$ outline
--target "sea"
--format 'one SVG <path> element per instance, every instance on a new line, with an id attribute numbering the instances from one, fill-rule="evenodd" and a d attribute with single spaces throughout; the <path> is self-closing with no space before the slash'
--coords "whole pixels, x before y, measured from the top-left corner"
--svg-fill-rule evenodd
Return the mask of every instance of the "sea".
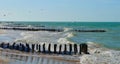
<path id="1" fill-rule="evenodd" d="M 28 31 L 12 30 L 11 30 L 2 31 L 6 33 L 1 33 L 0 36 L 0 42 L 8 42 L 10 43 L 15 42 L 32 43 L 58 43 L 62 44 L 75 43 L 77 44 L 84 43 L 95 45 L 97 45 L 101 48 L 106 48 L 110 50 L 108 51 L 120 51 L 120 22 L 66 22 L 68 21 L 64 22 L 40 22 L 32 21 L 28 22 L 24 21 L 19 22 L 15 21 L 17 22 L 0 22 L 0 26 L 17 27 L 31 27 L 31 28 L 35 27 L 39 28 L 56 29 L 62 29 L 65 31 L 61 32 L 57 32 L 41 31 Z M 72 31 L 75 30 L 104 30 L 107 32 L 82 32 Z M 85 59 L 84 58 L 83 63 L 84 64 L 86 63 L 84 63 Z M 87 58 L 88 58 L 88 56 L 84 56 Z M 104 61 L 100 59 L 101 61 L 98 62 Z M 98 64 L 99 63 L 95 63 L 93 64 Z M 91 57 L 95 56 L 97 55 L 94 55 Z M 92 62 L 93 62 L 94 61 L 89 60 Z M 120 56 L 119 57 L 118 59 L 120 59 Z M 107 54 L 106 52 L 105 54 Z M 118 54 L 119 56 L 120 54 Z M 99 57 L 98 55 L 97 57 Z M 44 62 L 43 64 L 45 64 Z M 92 64 L 94 63 L 90 63 Z M 111 62 L 110 64 L 112 64 Z M 107 63 L 107 60 L 106 61 Z"/>

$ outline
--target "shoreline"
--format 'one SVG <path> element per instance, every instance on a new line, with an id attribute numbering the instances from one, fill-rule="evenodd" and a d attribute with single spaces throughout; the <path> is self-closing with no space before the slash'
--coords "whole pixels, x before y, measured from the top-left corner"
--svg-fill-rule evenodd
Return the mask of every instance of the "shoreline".
<path id="1" fill-rule="evenodd" d="M 40 57 L 50 59 L 61 61 L 72 62 L 76 62 L 74 63 L 79 62 L 80 62 L 79 56 L 78 55 L 76 56 L 64 55 L 50 54 L 36 53 L 28 53 L 15 50 L 13 50 L 5 49 L 5 50 L 0 48 L 0 54 L 2 55 L 3 54 L 17 56 L 23 56 L 27 57 L 25 56 L 30 57 L 28 56 L 35 57 Z M 18 55 L 18 53 L 19 53 L 19 54 Z"/>
<path id="2" fill-rule="evenodd" d="M 10 57 L 14 57 L 11 59 L 16 60 L 25 61 L 25 62 L 29 60 L 28 59 L 32 57 L 37 58 L 49 59 L 50 62 L 51 59 L 55 61 L 65 62 L 69 62 L 75 64 L 94 64 L 92 63 L 99 64 L 116 64 L 120 62 L 119 59 L 120 61 L 120 54 L 119 56 L 120 52 L 120 51 L 111 50 L 107 49 L 106 51 L 106 49 L 102 49 L 98 48 L 91 50 L 92 51 L 91 54 L 87 55 L 89 54 L 77 55 L 64 55 L 50 54 L 36 53 L 37 52 L 33 53 L 28 53 L 15 50 L 5 49 L 0 48 L 0 56 L 2 56 L 6 58 L 8 57 L 10 59 Z M 13 60 L 11 60 L 9 60 L 11 61 Z M 42 62 L 41 60 L 40 62 Z M 4 63 L 4 60 L 3 61 Z"/>
<path id="3" fill-rule="evenodd" d="M 8 64 L 8 61 L 6 59 L 0 58 L 0 64 Z"/>

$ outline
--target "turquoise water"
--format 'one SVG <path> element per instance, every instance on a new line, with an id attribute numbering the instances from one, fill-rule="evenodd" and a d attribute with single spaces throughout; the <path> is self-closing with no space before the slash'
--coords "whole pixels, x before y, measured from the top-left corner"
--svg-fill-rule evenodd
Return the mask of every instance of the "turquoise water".
<path id="1" fill-rule="evenodd" d="M 92 42 L 100 44 L 103 46 L 108 47 L 106 48 L 116 49 L 120 50 L 120 22 L 15 22 L 15 24 L 29 25 L 34 26 L 46 26 L 43 28 L 57 28 L 62 29 L 66 28 L 77 29 L 103 29 L 107 31 L 108 32 L 96 32 L 98 33 L 92 32 L 94 33 L 90 32 L 71 32 L 74 36 L 70 38 L 68 38 L 68 40 L 73 42 L 76 43 L 81 43 Z"/>

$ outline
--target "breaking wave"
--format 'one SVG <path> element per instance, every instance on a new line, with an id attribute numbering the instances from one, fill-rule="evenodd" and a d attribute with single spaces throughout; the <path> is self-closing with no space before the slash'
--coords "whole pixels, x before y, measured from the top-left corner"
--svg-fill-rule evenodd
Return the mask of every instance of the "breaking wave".
<path id="1" fill-rule="evenodd" d="M 25 31 L 20 34 L 22 37 L 15 40 L 17 42 L 23 42 L 27 43 L 25 42 L 30 43 L 57 43 L 64 44 L 73 43 L 75 42 L 72 42 L 68 39 L 73 37 L 76 35 L 74 33 L 70 32 L 58 32 L 60 33 L 56 32 L 52 32 L 44 31 L 45 32 L 41 31 L 31 32 L 32 31 L 28 32 L 30 31 Z"/>
<path id="2" fill-rule="evenodd" d="M 72 30 L 72 28 L 64 28 L 64 32 L 68 32 Z"/>

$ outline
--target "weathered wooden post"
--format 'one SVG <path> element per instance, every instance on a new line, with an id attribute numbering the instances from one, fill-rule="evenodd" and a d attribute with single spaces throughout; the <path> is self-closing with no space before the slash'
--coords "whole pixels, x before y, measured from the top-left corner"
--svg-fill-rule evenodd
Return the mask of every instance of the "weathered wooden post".
<path id="1" fill-rule="evenodd" d="M 9 49 L 12 49 L 12 45 L 10 43 L 9 45 Z"/>
<path id="2" fill-rule="evenodd" d="M 19 44 L 16 44 L 15 49 L 18 50 L 19 50 Z"/>
<path id="3" fill-rule="evenodd" d="M 38 48 L 38 44 L 36 44 L 36 50 L 40 49 Z"/>
<path id="4" fill-rule="evenodd" d="M 51 51 L 51 44 L 49 42 L 48 48 L 48 52 L 50 55 Z"/>
<path id="5" fill-rule="evenodd" d="M 30 52 L 30 48 L 29 44 L 26 43 L 25 50 L 24 48 L 25 52 Z"/>
<path id="6" fill-rule="evenodd" d="M 56 48 L 57 48 L 57 44 L 54 44 L 54 54 L 56 54 L 57 53 Z"/>
<path id="7" fill-rule="evenodd" d="M 79 44 L 79 54 L 81 54 L 82 46 L 83 45 Z"/>
<path id="8" fill-rule="evenodd" d="M 6 43 L 4 43 L 3 46 L 4 49 L 8 48 L 7 47 Z"/>
<path id="9" fill-rule="evenodd" d="M 47 52 L 45 50 L 45 42 L 43 45 L 43 53 Z"/>
<path id="10" fill-rule="evenodd" d="M 7 48 L 10 48 L 10 44 L 8 42 L 7 44 Z"/>
<path id="11" fill-rule="evenodd" d="M 34 52 L 35 44 L 32 44 L 32 52 Z"/>
<path id="12" fill-rule="evenodd" d="M 39 43 L 39 51 L 37 52 L 41 52 L 41 45 Z"/>
<path id="13" fill-rule="evenodd" d="M 87 44 L 84 43 L 80 45 L 81 47 L 80 48 L 81 52 L 85 53 L 86 54 L 90 54 L 88 52 L 88 48 Z"/>
<path id="14" fill-rule="evenodd" d="M 59 54 L 63 53 L 61 51 L 62 45 L 60 43 L 59 48 Z"/>
<path id="15" fill-rule="evenodd" d="M 78 52 L 77 48 L 77 44 L 74 44 L 74 54 L 77 54 L 77 50 Z"/>
<path id="16" fill-rule="evenodd" d="M 65 43 L 64 48 L 64 54 L 68 53 L 67 52 L 67 45 Z"/>
<path id="17" fill-rule="evenodd" d="M 19 46 L 18 49 L 20 51 L 22 51 L 23 47 L 22 49 L 22 44 L 21 43 L 17 46 Z"/>
<path id="18" fill-rule="evenodd" d="M 25 45 L 24 44 L 20 45 L 22 46 L 22 51 L 26 50 L 25 49 Z"/>
<path id="19" fill-rule="evenodd" d="M 69 44 L 69 54 L 72 54 L 72 44 Z"/>
<path id="20" fill-rule="evenodd" d="M 16 43 L 14 42 L 12 46 L 12 49 L 16 49 L 15 48 Z"/>
<path id="21" fill-rule="evenodd" d="M 1 48 L 3 48 L 4 43 L 3 41 L 0 45 Z"/>

